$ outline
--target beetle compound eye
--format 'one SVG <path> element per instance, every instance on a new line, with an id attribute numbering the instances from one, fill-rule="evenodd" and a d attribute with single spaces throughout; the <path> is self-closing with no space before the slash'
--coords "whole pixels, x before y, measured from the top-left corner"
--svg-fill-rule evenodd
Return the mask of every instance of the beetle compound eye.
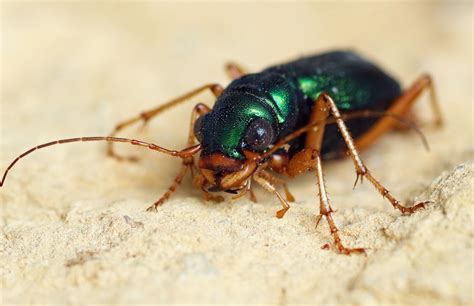
<path id="1" fill-rule="evenodd" d="M 203 118 L 206 116 L 204 115 L 205 116 L 200 116 L 195 122 L 193 130 L 195 136 L 199 142 L 202 142 L 202 130 Z"/>
<path id="2" fill-rule="evenodd" d="M 259 118 L 252 121 L 249 126 L 246 132 L 244 139 L 249 148 L 256 151 L 260 151 L 266 149 L 271 144 L 274 139 L 274 133 L 271 125 L 268 121 Z"/>

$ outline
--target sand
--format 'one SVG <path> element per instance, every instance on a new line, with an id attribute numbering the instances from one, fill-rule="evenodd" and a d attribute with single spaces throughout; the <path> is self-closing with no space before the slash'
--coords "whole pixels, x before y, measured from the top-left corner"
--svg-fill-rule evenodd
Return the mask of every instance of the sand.
<path id="1" fill-rule="evenodd" d="M 281 221 L 273 216 L 280 206 L 273 196 L 257 188 L 257 205 L 246 198 L 217 204 L 204 202 L 188 180 L 157 213 L 147 213 L 144 209 L 166 190 L 179 165 L 179 161 L 135 148 L 121 147 L 121 152 L 140 155 L 140 163 L 121 163 L 105 157 L 105 144 L 74 144 L 46 149 L 24 159 L 13 170 L 0 194 L 1 221 L 0 254 L 3 305 L 22 304 L 261 304 L 274 305 L 307 304 L 414 304 L 473 305 L 473 208 L 474 200 L 473 125 L 473 57 L 473 4 L 385 3 L 296 4 L 292 3 L 188 3 L 94 4 L 90 3 L 48 4 L 2 2 L 2 75 L 0 168 L 4 169 L 14 157 L 35 144 L 66 137 L 106 135 L 116 123 L 206 82 L 229 83 L 222 68 L 225 62 L 233 59 L 253 71 L 306 54 L 341 47 L 354 49 L 373 59 L 408 86 L 422 71 L 433 74 L 446 122 L 442 129 L 422 128 L 432 148 L 427 152 L 414 132 L 393 132 L 361 155 L 370 169 L 400 200 L 410 202 L 429 199 L 435 202 L 412 216 L 402 216 L 366 182 L 352 190 L 355 173 L 349 159 L 324 164 L 329 193 L 344 243 L 351 247 L 367 247 L 367 256 L 336 254 L 325 222 L 315 229 L 318 206 L 315 173 L 304 174 L 288 183 L 297 200 Z M 122 135 L 149 140 L 174 149 L 183 147 L 192 102 L 162 116 L 143 131 L 134 127 Z M 416 108 L 422 122 L 430 122 L 429 100 L 424 97 Z M 213 102 L 210 95 L 204 95 L 195 101 Z"/>

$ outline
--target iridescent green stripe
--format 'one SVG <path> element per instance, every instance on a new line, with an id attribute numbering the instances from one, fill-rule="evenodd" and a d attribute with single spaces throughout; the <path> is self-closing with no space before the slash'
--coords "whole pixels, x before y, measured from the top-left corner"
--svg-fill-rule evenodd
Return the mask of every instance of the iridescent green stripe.
<path id="1" fill-rule="evenodd" d="M 260 101 L 264 103 L 270 107 L 275 113 L 279 124 L 283 123 L 286 119 L 286 115 L 288 114 L 283 113 L 280 107 L 280 105 L 285 104 L 285 101 L 281 95 L 278 94 L 274 95 L 271 91 L 270 93 L 271 97 L 272 95 L 273 101 L 267 98 L 261 96 L 257 96 L 252 94 L 251 95 L 255 97 Z"/>

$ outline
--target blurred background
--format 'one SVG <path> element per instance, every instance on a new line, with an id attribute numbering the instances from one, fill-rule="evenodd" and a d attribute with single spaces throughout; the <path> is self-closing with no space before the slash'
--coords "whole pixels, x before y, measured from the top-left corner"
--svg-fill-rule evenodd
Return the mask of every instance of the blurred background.
<path id="1" fill-rule="evenodd" d="M 427 155 L 415 133 L 394 133 L 364 154 L 371 166 L 396 194 L 412 196 L 441 172 L 473 157 L 473 4 L 469 1 L 360 1 L 316 2 L 157 2 L 29 2 L 1 1 L 1 42 L 0 167 L 5 168 L 9 161 L 31 145 L 65 137 L 107 135 L 115 124 L 205 83 L 218 82 L 225 85 L 229 82 L 224 72 L 224 64 L 231 60 L 239 63 L 251 72 L 300 57 L 338 48 L 352 49 L 371 59 L 407 86 L 425 71 L 433 76 L 447 125 L 441 130 L 424 130 L 433 149 Z M 104 157 L 105 147 L 100 144 L 84 144 L 52 148 L 33 155 L 12 171 L 5 190 L 1 190 L 2 204 L 2 225 L 12 230 L 65 219 L 71 209 L 100 210 L 131 208 L 140 212 L 166 188 L 179 163 L 148 152 L 122 147 L 119 151 L 139 154 L 143 159 L 140 164 L 118 164 Z M 50 302 L 71 279 L 62 280 L 60 267 L 56 275 L 36 276 L 37 266 L 50 250 L 31 251 L 26 259 L 32 265 L 26 265 L 17 259 L 6 277 L 9 301 L 36 301 L 35 296 Z M 370 187 L 358 188 L 348 196 L 354 177 L 350 160 L 328 164 L 327 181 L 336 206 L 342 210 L 362 205 L 366 210 L 392 211 Z M 121 135 L 148 140 L 174 149 L 184 146 L 191 106 L 200 100 L 212 104 L 212 97 L 205 95 L 154 120 L 144 132 L 133 127 Z M 321 289 L 339 287 L 337 280 L 305 289 L 294 301 L 307 302 L 316 300 L 331 303 L 346 301 Z M 237 301 L 244 301 L 260 290 L 259 301 L 270 302 L 265 288 L 251 285 L 240 296 L 241 279 L 218 283 L 228 289 L 222 291 Z M 304 176 L 289 184 L 302 201 L 314 199 L 314 181 Z M 469 301 L 467 292 L 452 293 L 440 293 L 439 301 Z M 200 291 L 167 292 L 166 301 L 181 301 L 183 292 L 195 298 Z M 423 100 L 415 109 L 428 122 L 431 114 L 427 100 Z M 186 184 L 175 198 L 186 199 L 199 195 Z M 377 293 L 371 301 L 394 302 L 383 297 L 391 290 L 373 289 Z M 353 258 L 350 264 L 333 259 L 355 271 L 362 263 Z M 22 258 L 20 245 L 10 247 L 12 258 Z M 210 207 L 196 204 L 192 208 L 206 214 Z M 149 302 L 152 295 L 144 294 L 141 299 L 136 296 L 134 301 Z M 75 301 L 81 303 L 87 295 L 78 293 Z M 273 197 L 261 195 L 264 203 L 274 201 Z M 142 283 L 127 284 L 139 292 Z M 100 295 L 103 302 L 114 301 L 113 297 Z M 431 281 L 427 281 L 429 290 L 439 290 Z M 275 207 L 265 206 L 270 219 Z M 119 263 L 108 271 L 121 271 Z M 20 298 L 18 294 L 28 287 L 28 293 Z M 45 232 L 38 232 L 36 238 L 45 237 Z M 314 216 L 317 210 L 310 210 L 307 216 Z M 91 292 L 86 285 L 81 292 Z M 308 231 L 314 229 L 308 220 Z M 340 288 L 350 288 L 347 283 Z"/>

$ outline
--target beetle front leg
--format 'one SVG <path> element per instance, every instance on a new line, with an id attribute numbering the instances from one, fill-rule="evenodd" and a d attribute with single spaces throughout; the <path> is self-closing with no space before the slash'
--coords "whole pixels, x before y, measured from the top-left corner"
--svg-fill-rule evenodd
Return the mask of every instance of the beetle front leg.
<path id="1" fill-rule="evenodd" d="M 179 173 L 178 174 L 175 178 L 172 184 L 164 194 L 156 201 L 149 207 L 148 206 L 147 211 L 151 212 L 155 212 L 157 211 L 157 207 L 165 203 L 165 201 L 169 199 L 169 198 L 176 190 L 179 185 L 180 185 L 188 170 L 188 166 L 184 165 L 182 165 Z"/>
<path id="2" fill-rule="evenodd" d="M 290 206 L 286 200 L 283 197 L 269 181 L 263 177 L 261 175 L 260 171 L 258 171 L 251 177 L 266 190 L 276 195 L 279 200 L 282 207 L 282 209 L 276 212 L 276 217 L 279 218 L 283 218 L 286 212 L 289 210 Z"/>
<path id="3" fill-rule="evenodd" d="M 225 201 L 223 197 L 219 195 L 213 195 L 205 190 L 206 185 L 207 181 L 203 175 L 199 173 L 197 174 L 193 174 L 192 182 L 194 187 L 195 187 L 201 190 L 204 201 L 210 201 L 218 203 Z"/>
<path id="4" fill-rule="evenodd" d="M 279 178 L 264 170 L 262 170 L 259 175 L 271 183 L 275 185 L 278 185 L 282 187 L 284 191 L 286 198 L 288 202 L 294 202 L 295 200 L 294 196 L 293 196 L 288 187 L 285 181 Z"/>
<path id="5" fill-rule="evenodd" d="M 164 194 L 147 209 L 147 211 L 156 211 L 158 206 L 162 205 L 176 190 L 181 183 L 185 176 L 188 170 L 194 168 L 194 158 L 193 156 L 183 159 L 180 171 L 175 178 L 172 184 Z M 203 115 L 209 112 L 210 108 L 206 105 L 202 103 L 198 103 L 193 109 L 191 116 L 187 143 L 187 147 L 190 147 L 195 144 L 194 125 L 198 117 Z M 215 200 L 211 195 L 208 199 L 211 200 Z M 220 199 L 216 197 L 216 200 L 220 200 Z"/>

